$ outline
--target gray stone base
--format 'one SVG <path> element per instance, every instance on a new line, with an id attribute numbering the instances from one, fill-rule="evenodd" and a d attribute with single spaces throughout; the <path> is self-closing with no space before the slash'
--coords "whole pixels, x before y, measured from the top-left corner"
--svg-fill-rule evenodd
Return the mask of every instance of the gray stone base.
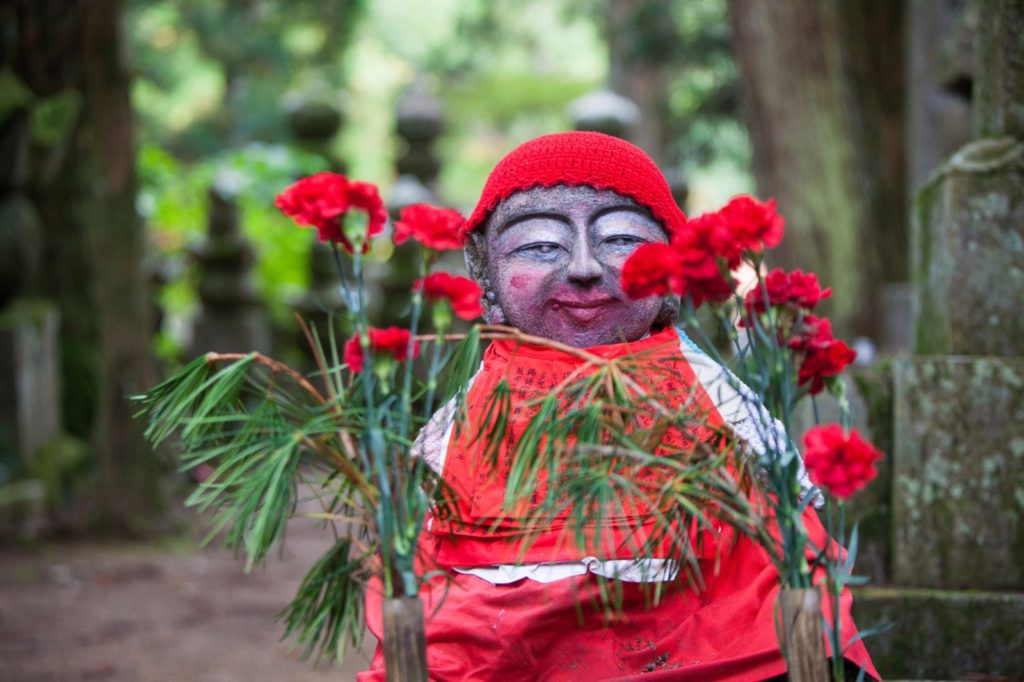
<path id="1" fill-rule="evenodd" d="M 893 579 L 896 584 L 923 587 L 1024 591 L 1024 378 L 1024 357 L 968 357 L 937 356 L 901 359 L 894 367 Z"/>
<path id="2" fill-rule="evenodd" d="M 1024 675 L 1024 593 L 961 592 L 902 588 L 864 588 L 854 591 L 854 615 L 858 628 L 863 630 L 890 622 L 893 627 L 890 631 L 864 640 L 882 678 L 948 680 L 970 679 L 976 676 L 1005 676 L 1009 680 Z"/>

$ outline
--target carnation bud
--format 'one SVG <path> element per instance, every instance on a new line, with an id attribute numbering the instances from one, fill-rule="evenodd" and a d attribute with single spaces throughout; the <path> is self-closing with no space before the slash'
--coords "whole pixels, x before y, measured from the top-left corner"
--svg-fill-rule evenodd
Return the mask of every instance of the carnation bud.
<path id="1" fill-rule="evenodd" d="M 453 319 L 451 303 L 446 299 L 438 299 L 432 305 L 431 309 L 433 325 L 437 334 L 442 335 L 450 328 Z"/>
<path id="2" fill-rule="evenodd" d="M 388 395 L 390 391 L 390 379 L 395 363 L 391 354 L 385 353 L 378 353 L 374 355 L 373 366 L 373 372 L 378 380 L 383 395 Z"/>
<path id="3" fill-rule="evenodd" d="M 342 230 L 344 235 L 353 246 L 356 251 L 361 251 L 363 245 L 366 241 L 368 232 L 369 218 L 368 214 L 362 211 L 350 211 L 342 217 Z"/>

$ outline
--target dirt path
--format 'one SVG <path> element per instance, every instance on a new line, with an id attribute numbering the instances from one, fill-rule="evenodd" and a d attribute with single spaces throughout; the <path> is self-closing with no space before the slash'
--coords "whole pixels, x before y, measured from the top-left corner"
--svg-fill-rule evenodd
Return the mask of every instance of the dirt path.
<path id="1" fill-rule="evenodd" d="M 341 671 L 328 661 L 316 669 L 278 641 L 284 629 L 272 616 L 288 603 L 306 570 L 321 553 L 330 539 L 311 522 L 293 521 L 284 557 L 268 559 L 267 567 L 245 575 L 243 563 L 221 548 L 196 549 L 188 541 L 176 546 L 89 544 L 52 544 L 33 549 L 0 548 L 0 680 L 14 682 L 121 681 L 125 682 L 194 681 L 200 682 L 354 680 L 356 671 L 364 669 L 376 640 L 367 634 L 363 652 L 352 652 Z"/>

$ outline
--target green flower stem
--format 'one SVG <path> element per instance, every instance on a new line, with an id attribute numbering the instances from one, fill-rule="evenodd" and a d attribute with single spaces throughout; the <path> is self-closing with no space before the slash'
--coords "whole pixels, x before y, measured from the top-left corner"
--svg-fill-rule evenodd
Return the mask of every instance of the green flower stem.
<path id="1" fill-rule="evenodd" d="M 787 349 L 779 344 L 780 325 L 782 321 L 769 310 L 768 317 L 771 326 L 765 329 L 759 316 L 751 314 L 746 349 L 754 363 L 758 378 L 762 385 L 766 406 L 779 417 L 787 434 L 787 442 L 777 443 L 774 430 L 765 424 L 762 437 L 770 451 L 775 451 L 769 462 L 770 482 L 776 496 L 774 504 L 782 545 L 782 555 L 778 559 L 778 568 L 784 584 L 795 587 L 808 587 L 812 584 L 810 567 L 806 559 L 807 537 L 800 516 L 800 491 L 796 453 L 788 436 L 792 415 L 792 408 L 798 396 L 794 386 L 794 367 Z M 688 297 L 685 302 L 685 318 L 703 343 L 710 357 L 724 367 L 726 362 L 697 322 L 693 303 Z M 713 314 L 728 334 L 733 331 L 733 325 L 722 306 L 712 306 Z M 765 302 L 769 300 L 765 283 L 759 274 L 758 281 Z M 737 310 L 743 310 L 743 299 L 736 295 L 735 302 Z M 756 343 L 756 336 L 761 336 L 765 343 Z M 787 454 L 793 455 L 784 463 Z"/>
<path id="2" fill-rule="evenodd" d="M 384 594 L 389 597 L 394 595 L 394 586 L 392 578 L 394 563 L 392 552 L 395 542 L 394 505 L 395 501 L 386 467 L 386 446 L 381 426 L 381 416 L 377 411 L 374 398 L 376 379 L 373 372 L 363 371 L 362 381 L 366 411 L 367 428 L 364 432 L 364 446 L 370 452 L 380 492 L 380 499 L 375 516 L 381 540 L 380 546 L 383 568 Z M 357 331 L 365 362 L 372 364 L 372 351 L 368 334 L 369 324 L 364 303 L 364 286 L 361 248 L 357 246 L 353 255 L 353 271 L 356 282 L 357 314 Z"/>
<path id="3" fill-rule="evenodd" d="M 433 347 L 428 373 L 428 381 L 427 392 L 424 407 L 424 417 L 429 420 L 433 412 L 433 403 L 438 383 L 438 370 L 440 363 L 441 353 L 446 331 L 439 329 Z"/>
<path id="4" fill-rule="evenodd" d="M 828 561 L 827 580 L 827 587 L 830 593 L 833 624 L 831 631 L 832 663 L 832 676 L 834 681 L 841 682 L 845 679 L 844 674 L 840 601 L 845 582 L 844 565 L 838 556 L 839 548 L 845 546 L 845 524 L 846 506 L 844 501 L 837 500 L 839 522 L 834 536 L 832 527 L 828 529 L 828 536 L 833 537 L 838 544 L 836 549 L 837 555 L 835 561 Z M 828 517 L 831 522 L 832 515 L 831 510 Z"/>
<path id="5" fill-rule="evenodd" d="M 354 300 L 353 290 L 341 258 L 340 250 L 336 242 L 331 242 L 331 246 L 336 269 L 340 279 L 343 298 L 347 307 L 352 310 L 357 307 Z"/>
<path id="6" fill-rule="evenodd" d="M 413 351 L 415 347 L 418 328 L 423 305 L 423 292 L 417 289 L 412 292 L 412 306 L 410 328 L 410 334 L 404 371 L 401 398 L 401 417 L 400 434 L 402 439 L 407 439 L 411 425 L 411 418 L 413 362 Z M 421 269 L 420 277 L 424 276 Z"/>
<path id="7" fill-rule="evenodd" d="M 330 243 L 336 269 L 340 278 L 343 297 L 346 306 L 350 312 L 354 312 L 358 315 L 361 309 L 358 298 L 361 292 L 354 292 L 343 263 L 339 246 L 335 241 Z M 358 449 L 360 461 L 365 472 L 369 475 L 370 463 L 365 447 Z M 363 328 L 357 327 L 356 331 L 360 336 L 360 344 L 363 348 Z M 334 349 L 333 333 L 333 327 L 331 331 L 332 347 Z M 325 375 L 325 381 L 329 381 L 330 377 Z M 366 350 L 364 346 L 364 355 Z"/>
<path id="8" fill-rule="evenodd" d="M 422 521 L 422 514 L 418 508 L 411 512 L 407 505 L 406 495 L 401 495 L 397 500 L 397 514 L 398 532 L 402 538 L 408 538 L 410 542 L 402 544 L 402 550 L 397 552 L 396 561 L 396 570 L 401 581 L 404 594 L 410 596 L 418 595 L 418 583 L 413 563 L 414 548 Z M 412 412 L 412 385 L 416 339 L 421 317 L 424 299 L 422 291 L 418 289 L 412 291 L 410 333 L 403 373 L 399 430 L 401 441 L 407 441 L 411 430 Z M 410 494 L 403 481 L 407 472 L 400 466 L 395 470 L 396 486 Z M 419 259 L 418 278 L 425 278 L 429 265 L 429 256 L 425 254 Z"/>

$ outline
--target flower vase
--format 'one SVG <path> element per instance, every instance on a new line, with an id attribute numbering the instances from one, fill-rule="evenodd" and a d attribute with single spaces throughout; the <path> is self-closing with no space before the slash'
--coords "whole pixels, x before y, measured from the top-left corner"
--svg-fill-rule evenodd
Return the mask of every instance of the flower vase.
<path id="1" fill-rule="evenodd" d="M 426 655 L 425 629 L 422 603 L 417 596 L 400 597 L 384 599 L 382 607 L 383 625 L 383 646 L 386 669 L 386 678 L 388 682 L 428 682 Z"/>
<path id="2" fill-rule="evenodd" d="M 782 616 L 781 643 L 788 670 L 788 679 L 792 682 L 823 682 L 829 679 L 829 675 L 824 643 L 820 592 L 818 588 L 783 588 L 779 595 Z"/>

